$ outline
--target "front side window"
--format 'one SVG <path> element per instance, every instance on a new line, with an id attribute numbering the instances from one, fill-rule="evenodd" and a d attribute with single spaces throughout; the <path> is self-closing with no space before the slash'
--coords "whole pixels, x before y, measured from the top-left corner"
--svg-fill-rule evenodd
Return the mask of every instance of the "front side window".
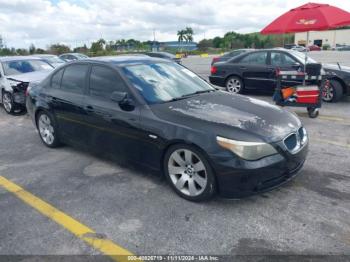
<path id="1" fill-rule="evenodd" d="M 93 66 L 91 71 L 90 80 L 90 95 L 92 96 L 106 98 L 110 98 L 112 93 L 115 91 L 125 92 L 126 90 L 125 84 L 117 72 L 109 68 L 101 66 Z"/>
<path id="2" fill-rule="evenodd" d="M 292 65 L 296 63 L 296 61 L 289 56 L 283 53 L 279 52 L 271 52 L 271 65 L 276 66 L 285 66 Z"/>
<path id="3" fill-rule="evenodd" d="M 188 69 L 174 63 L 154 63 L 152 64 L 144 64 L 132 65 L 124 67 L 123 70 L 125 74 L 132 84 L 135 87 L 148 103 L 152 104 L 166 102 L 175 99 L 179 99 L 197 92 L 208 92 L 216 90 L 202 79 Z"/>
<path id="4" fill-rule="evenodd" d="M 242 63 L 253 64 L 265 65 L 266 64 L 267 52 L 255 52 L 257 53 L 253 53 L 249 54 L 242 58 L 240 62 Z"/>
<path id="5" fill-rule="evenodd" d="M 76 65 L 71 65 L 65 68 L 62 79 L 61 88 L 66 91 L 74 93 L 80 93 L 80 94 L 84 93 L 86 76 L 89 67 L 88 65 L 74 64 Z"/>
<path id="6" fill-rule="evenodd" d="M 15 75 L 27 73 L 38 71 L 49 70 L 54 68 L 51 65 L 46 62 L 42 60 L 18 60 L 16 61 L 9 61 L 3 62 L 3 66 L 4 74 L 8 76 L 13 75 Z"/>

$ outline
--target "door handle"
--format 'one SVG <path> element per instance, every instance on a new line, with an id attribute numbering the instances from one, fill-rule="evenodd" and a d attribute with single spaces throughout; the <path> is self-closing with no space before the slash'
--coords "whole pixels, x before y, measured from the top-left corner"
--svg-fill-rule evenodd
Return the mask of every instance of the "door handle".
<path id="1" fill-rule="evenodd" d="M 94 108 L 91 106 L 89 105 L 85 107 L 85 110 L 89 113 L 93 113 L 94 112 Z"/>
<path id="2" fill-rule="evenodd" d="M 240 69 L 242 70 L 246 70 L 248 68 L 241 66 Z"/>

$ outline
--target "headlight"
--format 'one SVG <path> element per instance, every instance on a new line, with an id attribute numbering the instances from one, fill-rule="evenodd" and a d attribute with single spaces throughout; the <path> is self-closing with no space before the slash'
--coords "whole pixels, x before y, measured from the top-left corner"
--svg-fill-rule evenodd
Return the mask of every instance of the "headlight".
<path id="1" fill-rule="evenodd" d="M 217 136 L 217 141 L 220 146 L 231 151 L 240 157 L 247 160 L 255 160 L 271 155 L 276 154 L 278 153 L 274 147 L 269 144 L 261 142 L 251 142 L 239 141 L 225 138 Z"/>

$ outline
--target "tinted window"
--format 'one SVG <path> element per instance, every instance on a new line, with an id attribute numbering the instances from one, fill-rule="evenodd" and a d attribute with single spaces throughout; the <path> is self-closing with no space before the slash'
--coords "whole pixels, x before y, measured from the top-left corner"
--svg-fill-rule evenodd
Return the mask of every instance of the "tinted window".
<path id="1" fill-rule="evenodd" d="M 289 56 L 283 53 L 279 52 L 272 52 L 271 55 L 271 65 L 277 66 L 281 66 L 292 65 L 297 62 Z"/>
<path id="2" fill-rule="evenodd" d="M 67 91 L 75 93 L 84 93 L 86 75 L 88 70 L 88 65 L 72 65 L 67 67 L 66 67 L 64 71 L 62 81 L 61 88 Z"/>
<path id="3" fill-rule="evenodd" d="M 118 74 L 118 73 L 109 68 L 100 66 L 93 66 L 91 71 L 90 80 L 90 95 L 93 96 L 106 98 L 110 98 L 112 93 L 115 91 L 125 91 L 126 89 L 123 81 L 121 78 Z"/>
<path id="4" fill-rule="evenodd" d="M 64 70 L 62 69 L 60 70 L 53 75 L 51 79 L 51 87 L 54 88 L 60 88 L 61 82 L 62 77 L 63 73 Z"/>
<path id="5" fill-rule="evenodd" d="M 258 53 L 253 53 L 249 54 L 241 59 L 241 63 L 258 64 L 264 65 L 266 64 L 267 52 L 256 52 Z"/>

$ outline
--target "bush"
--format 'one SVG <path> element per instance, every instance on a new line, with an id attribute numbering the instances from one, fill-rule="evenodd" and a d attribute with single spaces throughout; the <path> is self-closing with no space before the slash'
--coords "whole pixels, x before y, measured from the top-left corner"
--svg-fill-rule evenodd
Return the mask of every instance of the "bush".
<path id="1" fill-rule="evenodd" d="M 329 50 L 330 49 L 330 45 L 329 44 L 325 44 L 322 46 L 322 50 Z"/>

